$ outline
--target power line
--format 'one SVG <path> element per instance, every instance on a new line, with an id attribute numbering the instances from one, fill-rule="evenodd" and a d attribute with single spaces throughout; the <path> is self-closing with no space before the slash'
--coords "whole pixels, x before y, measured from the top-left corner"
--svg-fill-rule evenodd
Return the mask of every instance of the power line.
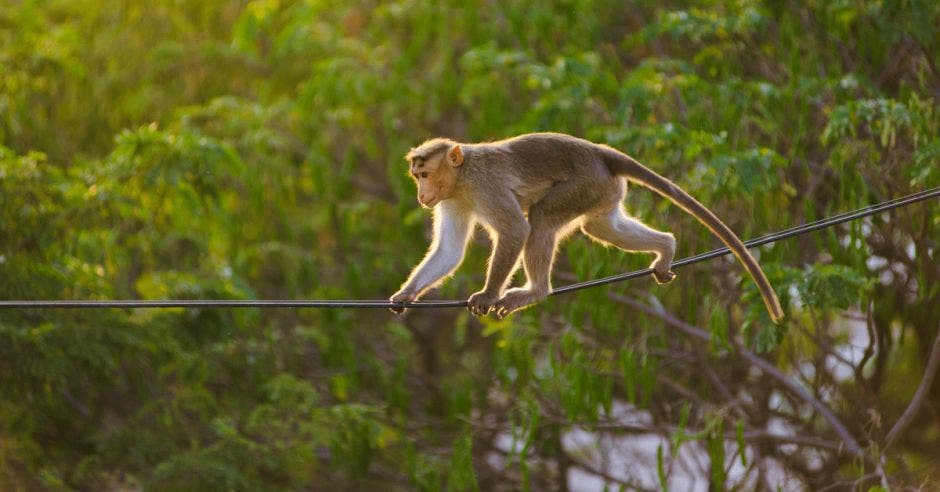
<path id="1" fill-rule="evenodd" d="M 190 308 L 387 308 L 401 306 L 385 300 L 250 300 L 195 299 L 191 300 L 0 300 L 0 308 Z M 940 187 L 934 188 L 809 223 L 765 235 L 745 242 L 746 247 L 755 247 L 826 228 L 940 196 Z M 648 268 L 622 274 L 573 284 L 553 289 L 551 296 L 649 275 L 653 270 Z M 672 265 L 674 269 L 729 254 L 730 250 L 724 247 L 675 261 Z M 463 307 L 467 305 L 466 301 L 449 300 L 435 301 L 431 300 L 404 304 L 408 308 L 432 308 Z"/>

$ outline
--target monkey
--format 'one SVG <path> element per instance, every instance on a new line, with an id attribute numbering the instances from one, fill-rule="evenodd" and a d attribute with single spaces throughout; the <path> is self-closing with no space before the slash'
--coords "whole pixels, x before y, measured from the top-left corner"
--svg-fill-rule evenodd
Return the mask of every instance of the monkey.
<path id="1" fill-rule="evenodd" d="M 676 184 L 615 148 L 562 133 L 532 133 L 493 142 L 469 144 L 441 137 L 428 140 L 406 153 L 410 175 L 417 184 L 417 198 L 422 207 L 433 210 L 433 236 L 428 252 L 391 299 L 393 313 L 404 313 L 405 304 L 415 301 L 452 274 L 462 261 L 474 225 L 481 224 L 491 236 L 492 247 L 483 288 L 470 296 L 466 304 L 471 313 L 480 317 L 492 313 L 498 319 L 545 299 L 551 292 L 551 269 L 560 240 L 578 228 L 595 241 L 630 251 L 653 253 L 655 257 L 650 267 L 655 281 L 664 285 L 676 276 L 670 269 L 677 243 L 672 233 L 658 231 L 627 215 L 623 202 L 630 181 L 643 185 L 673 202 L 700 222 L 725 243 L 755 281 L 772 320 L 779 324 L 784 313 L 773 287 L 742 241 L 712 212 Z M 507 288 L 511 278 L 521 262 L 527 281 L 522 287 Z"/>

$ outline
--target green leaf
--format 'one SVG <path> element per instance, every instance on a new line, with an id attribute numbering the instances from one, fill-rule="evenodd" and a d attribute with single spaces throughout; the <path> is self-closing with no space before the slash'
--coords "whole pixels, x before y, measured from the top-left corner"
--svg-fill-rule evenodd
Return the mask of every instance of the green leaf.
<path id="1" fill-rule="evenodd" d="M 713 490 L 722 490 L 726 489 L 726 482 L 727 478 L 725 470 L 726 453 L 724 444 L 723 423 L 722 419 L 716 419 L 716 425 L 710 429 L 706 437 L 706 441 L 707 449 L 710 460 L 710 488 Z"/>
<path id="2" fill-rule="evenodd" d="M 661 443 L 657 446 L 656 459 L 656 464 L 657 477 L 659 481 L 660 489 L 661 491 L 666 492 L 668 491 L 667 478 L 665 470 L 663 451 L 663 446 Z"/>
<path id="3" fill-rule="evenodd" d="M 736 423 L 736 438 L 740 457 L 742 466 L 747 467 L 746 448 L 746 444 L 744 438 L 744 421 L 739 419 Z"/>
<path id="4" fill-rule="evenodd" d="M 462 491 L 469 490 L 478 490 L 477 478 L 473 464 L 472 433 L 469 428 L 465 428 L 455 443 L 450 465 L 450 470 L 448 476 L 448 490 Z"/>
<path id="5" fill-rule="evenodd" d="M 818 309 L 845 309 L 857 303 L 864 291 L 869 285 L 864 276 L 854 269 L 843 265 L 817 265 L 807 268 L 803 281 L 797 286 L 802 300 L 807 306 Z"/>

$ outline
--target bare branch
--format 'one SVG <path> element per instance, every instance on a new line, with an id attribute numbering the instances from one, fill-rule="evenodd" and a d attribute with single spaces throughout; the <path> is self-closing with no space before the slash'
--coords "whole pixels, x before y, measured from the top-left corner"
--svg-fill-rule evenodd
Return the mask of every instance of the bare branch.
<path id="1" fill-rule="evenodd" d="M 577 467 L 591 474 L 602 478 L 605 482 L 612 483 L 625 488 L 637 490 L 645 490 L 635 483 L 616 477 L 600 469 L 585 461 L 581 460 L 570 453 L 565 452 L 569 460 Z"/>
<path id="2" fill-rule="evenodd" d="M 862 358 L 855 367 L 856 377 L 860 381 L 866 381 L 863 372 L 865 366 L 874 353 L 876 342 L 877 344 L 874 323 L 874 297 L 869 300 L 865 316 L 865 324 L 868 337 L 868 343 L 864 350 Z M 866 388 L 868 385 L 861 385 Z"/>
<path id="3" fill-rule="evenodd" d="M 767 375 L 776 380 L 790 391 L 811 405 L 829 424 L 844 443 L 850 453 L 857 456 L 863 456 L 863 450 L 858 443 L 838 417 L 821 401 L 801 386 L 792 381 L 789 377 L 772 364 L 736 342 L 733 338 L 732 340 L 737 352 L 745 359 L 753 365 L 758 367 Z M 609 292 L 608 297 L 618 302 L 623 303 L 640 310 L 663 321 L 686 334 L 704 341 L 711 342 L 711 336 L 707 331 L 689 324 L 664 311 L 657 310 L 641 302 L 629 297 L 611 292 Z"/>
<path id="4" fill-rule="evenodd" d="M 839 452 L 840 447 L 838 443 L 811 436 L 774 434 L 764 430 L 751 429 L 743 432 L 742 437 L 746 442 L 769 442 L 777 444 L 794 444 L 807 446 Z M 643 434 L 654 434 L 675 433 L 681 429 L 677 426 L 666 425 L 652 426 L 640 424 L 603 423 L 599 424 L 584 423 L 584 428 L 591 430 Z M 683 432 L 687 435 L 695 435 L 703 433 L 705 429 L 696 429 L 684 428 Z M 724 431 L 724 438 L 730 441 L 738 439 L 736 433 L 732 431 Z"/>
<path id="5" fill-rule="evenodd" d="M 882 453 L 886 452 L 889 447 L 895 442 L 911 423 L 923 404 L 927 396 L 935 378 L 937 371 L 940 366 L 940 325 L 938 325 L 937 334 L 934 341 L 925 371 L 919 386 L 914 395 L 910 403 L 888 434 L 885 440 Z"/>

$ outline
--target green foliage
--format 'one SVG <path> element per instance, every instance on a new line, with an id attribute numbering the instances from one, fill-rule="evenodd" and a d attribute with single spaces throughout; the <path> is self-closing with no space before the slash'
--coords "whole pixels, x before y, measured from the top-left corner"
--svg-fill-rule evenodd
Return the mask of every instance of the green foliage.
<path id="1" fill-rule="evenodd" d="M 656 463 L 657 477 L 659 482 L 659 486 L 661 491 L 669 491 L 667 484 L 666 473 L 664 464 L 663 447 L 660 443 L 657 448 L 656 457 Z"/>
<path id="2" fill-rule="evenodd" d="M 385 298 L 427 250 L 428 214 L 418 207 L 401 156 L 421 139 L 439 134 L 473 142 L 540 130 L 569 132 L 623 149 L 679 183 L 746 238 L 940 184 L 940 115 L 937 104 L 940 3 L 924 1 L 688 2 L 626 4 L 607 0 L 486 2 L 231 0 L 67 1 L 5 3 L 0 18 L 0 299 L 219 298 Z M 753 483 L 729 472 L 732 424 L 744 468 L 758 466 L 762 455 L 786 464 L 811 454 L 802 450 L 779 457 L 764 443 L 749 461 L 752 431 L 790 412 L 789 428 L 829 440 L 828 425 L 794 401 L 770 408 L 787 390 L 752 372 L 737 354 L 741 344 L 778 364 L 855 423 L 869 420 L 868 408 L 889 419 L 903 402 L 878 394 L 881 381 L 893 381 L 892 356 L 921 353 L 937 321 L 936 204 L 925 204 L 759 249 L 759 257 L 788 314 L 784 326 L 771 323 L 753 283 L 736 264 L 715 261 L 692 268 L 662 289 L 645 280 L 551 299 L 507 321 L 476 320 L 457 310 L 418 310 L 400 319 L 375 310 L 2 310 L 0 323 L 0 490 L 305 490 L 311 488 L 433 490 L 545 489 L 555 487 L 574 457 L 592 463 L 563 439 L 576 426 L 600 438 L 627 411 L 650 417 L 652 429 L 677 429 L 669 451 L 648 449 L 650 476 L 636 488 L 668 487 L 680 445 L 696 446 L 711 459 L 704 476 L 718 490 Z M 556 258 L 556 285 L 647 266 L 649 255 L 626 253 L 574 238 Z M 712 248 L 717 241 L 693 219 L 653 194 L 632 186 L 627 210 L 679 239 L 679 257 Z M 852 380 L 828 380 L 822 372 L 834 346 L 847 347 L 842 325 L 865 317 L 879 346 Z M 438 296 L 463 299 L 480 287 L 486 253 L 480 239 Z M 805 487 L 856 477 L 848 457 L 828 455 L 825 470 L 793 465 L 785 470 Z M 895 444 L 905 460 L 935 479 L 935 440 Z M 682 335 L 655 313 L 668 313 L 709 338 Z M 814 380 L 790 366 L 819 361 Z M 805 333 L 830 337 L 828 346 L 810 344 Z M 647 304 L 650 315 L 620 301 L 624 297 Z M 923 421 L 924 436 L 936 434 L 936 422 Z M 716 380 L 730 387 L 731 400 L 714 387 Z"/>
<path id="3" fill-rule="evenodd" d="M 468 429 L 457 440 L 453 453 L 448 481 L 448 488 L 451 490 L 478 490 L 477 480 L 473 466 L 472 439 L 472 435 Z"/>
<path id="4" fill-rule="evenodd" d="M 842 265 L 819 265 L 814 268 L 805 272 L 803 280 L 797 287 L 803 302 L 810 307 L 820 309 L 846 309 L 858 302 L 866 283 L 864 278 L 858 271 Z"/>
<path id="5" fill-rule="evenodd" d="M 710 459 L 711 479 L 710 485 L 714 490 L 726 489 L 727 471 L 726 473 L 725 439 L 723 431 L 723 421 L 717 420 L 714 426 L 710 428 L 710 432 L 706 438 L 706 443 L 708 455 Z"/>

